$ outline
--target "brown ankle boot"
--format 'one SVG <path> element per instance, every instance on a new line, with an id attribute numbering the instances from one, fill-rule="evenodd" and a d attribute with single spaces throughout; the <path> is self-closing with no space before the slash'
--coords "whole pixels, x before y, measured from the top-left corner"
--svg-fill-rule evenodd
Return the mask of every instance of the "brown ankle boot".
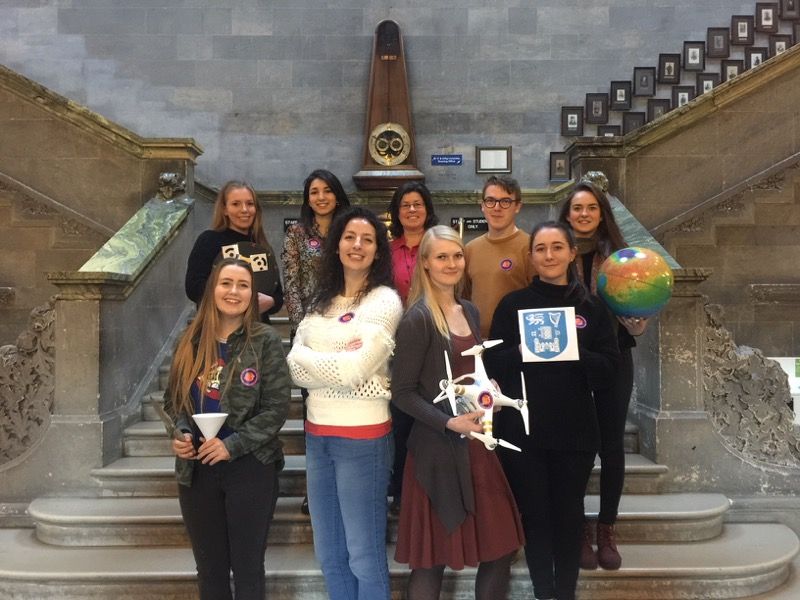
<path id="1" fill-rule="evenodd" d="M 621 564 L 621 557 L 616 547 L 614 526 L 601 523 L 597 523 L 597 543 L 598 547 L 597 554 L 597 561 L 600 567 L 606 570 L 616 570 L 620 568 Z"/>
<path id="2" fill-rule="evenodd" d="M 583 531 L 581 542 L 580 565 L 580 569 L 595 570 L 598 566 L 598 560 L 592 545 L 592 528 L 588 522 L 584 522 Z"/>

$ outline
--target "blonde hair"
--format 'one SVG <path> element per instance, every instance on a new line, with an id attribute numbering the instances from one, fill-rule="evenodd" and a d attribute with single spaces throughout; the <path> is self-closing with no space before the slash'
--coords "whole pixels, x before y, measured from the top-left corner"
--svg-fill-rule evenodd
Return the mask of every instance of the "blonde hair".
<path id="1" fill-rule="evenodd" d="M 231 180 L 224 184 L 217 195 L 214 206 L 211 228 L 217 231 L 223 231 L 230 228 L 230 220 L 224 213 L 227 200 L 227 194 L 234 189 L 246 189 L 250 193 L 255 204 L 255 215 L 252 225 L 248 234 L 253 242 L 258 245 L 265 247 L 270 247 L 263 229 L 263 213 L 254 188 L 248 183 L 243 181 Z"/>
<path id="2" fill-rule="evenodd" d="M 252 270 L 248 263 L 238 258 L 225 258 L 215 264 L 209 277 L 196 315 L 179 340 L 174 355 L 169 374 L 169 399 L 175 416 L 181 413 L 190 415 L 194 413 L 190 391 L 195 380 L 199 378 L 200 390 L 205 390 L 209 371 L 219 363 L 217 332 L 220 320 L 214 297 L 214 293 L 221 270 L 227 266 L 237 266 L 245 268 L 249 272 L 252 282 Z M 254 323 L 258 322 L 257 293 L 253 287 L 250 302 L 243 316 L 243 325 L 245 336 L 245 345 L 249 344 Z"/>
<path id="3" fill-rule="evenodd" d="M 436 330 L 444 337 L 449 338 L 450 332 L 445 315 L 434 291 L 434 287 L 428 270 L 421 266 L 421 262 L 429 258 L 434 241 L 441 240 L 456 243 L 464 252 L 464 242 L 453 228 L 443 225 L 437 225 L 428 229 L 423 236 L 419 246 L 417 262 L 412 279 L 408 300 L 409 308 L 418 301 L 423 303 L 429 308 Z M 463 277 L 454 290 L 454 298 L 460 297 L 463 284 Z"/>

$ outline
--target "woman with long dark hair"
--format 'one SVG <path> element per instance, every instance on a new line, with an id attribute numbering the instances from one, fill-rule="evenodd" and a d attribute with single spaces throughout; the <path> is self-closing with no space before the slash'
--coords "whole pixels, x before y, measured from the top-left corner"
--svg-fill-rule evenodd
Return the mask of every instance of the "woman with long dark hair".
<path id="1" fill-rule="evenodd" d="M 254 189 L 247 182 L 230 180 L 221 187 L 216 197 L 212 219 L 211 228 L 201 233 L 196 240 L 189 257 L 185 279 L 185 290 L 188 298 L 199 305 L 214 263 L 220 258 L 223 247 L 241 243 L 252 243 L 265 250 L 267 262 L 267 269 L 274 275 L 271 279 L 272 290 L 257 293 L 257 307 L 265 322 L 269 322 L 268 315 L 278 312 L 283 307 L 283 292 L 278 275 L 278 265 L 274 252 L 267 239 L 263 229 L 263 213 Z"/>
<path id="2" fill-rule="evenodd" d="M 454 415 L 448 402 L 433 405 L 432 400 L 440 391 L 439 382 L 446 371 L 444 353 L 449 355 L 454 378 L 474 371 L 474 357 L 460 354 L 481 341 L 477 309 L 459 295 L 465 267 L 464 244 L 451 227 L 435 226 L 426 232 L 420 244 L 418 269 L 414 273 L 409 307 L 398 328 L 392 379 L 392 401 L 415 419 L 409 440 L 409 456 L 404 475 L 404 492 L 401 505 L 396 560 L 409 564 L 412 570 L 408 585 L 408 599 L 413 600 L 435 600 L 439 598 L 444 568 L 463 569 L 465 565 L 478 566 L 474 596 L 478 600 L 498 600 L 506 597 L 512 558 L 523 542 L 522 529 L 514 500 L 496 454 L 486 449 L 482 443 L 463 436 L 484 431 L 479 422 L 482 412 Z"/>
<path id="3" fill-rule="evenodd" d="M 363 207 L 351 207 L 333 221 L 326 240 L 318 277 L 318 290 L 297 330 L 288 360 L 294 383 L 309 389 L 305 427 L 307 488 L 316 555 L 320 563 L 331 600 L 387 600 L 391 594 L 385 544 L 387 510 L 386 491 L 392 464 L 393 444 L 389 406 L 388 363 L 394 347 L 394 333 L 402 311 L 400 299 L 392 287 L 391 257 L 385 227 L 373 213 Z"/>
<path id="4" fill-rule="evenodd" d="M 316 288 L 318 266 L 322 255 L 323 246 L 331 224 L 335 217 L 350 206 L 349 200 L 338 178 L 328 170 L 318 169 L 311 172 L 305 180 L 303 187 L 303 203 L 300 210 L 300 221 L 289 227 L 286 233 L 281 258 L 284 266 L 285 302 L 292 328 L 296 329 L 306 312 Z"/>
<path id="5" fill-rule="evenodd" d="M 600 435 L 600 508 L 596 528 L 597 552 L 592 548 L 592 528 L 585 522 L 581 555 L 581 569 L 595 569 L 598 565 L 605 569 L 620 569 L 621 557 L 617 548 L 614 529 L 624 484 L 625 468 L 624 434 L 628 409 L 633 386 L 633 370 L 632 347 L 636 346 L 634 337 L 643 334 L 648 320 L 618 317 L 616 327 L 621 357 L 613 386 L 596 392 L 595 399 Z M 592 293 L 596 294 L 598 269 L 610 254 L 628 245 L 619 229 L 606 194 L 590 181 L 580 181 L 573 189 L 561 208 L 559 222 L 569 225 L 577 239 L 578 256 L 575 263 L 579 278 Z"/>
<path id="6" fill-rule="evenodd" d="M 286 418 L 291 386 L 280 336 L 273 328 L 259 322 L 253 275 L 247 262 L 226 257 L 212 268 L 195 318 L 184 333 L 176 348 L 165 395 L 165 409 L 175 420 L 172 449 L 175 454 L 181 511 L 196 561 L 201 600 L 231 600 L 230 575 L 232 570 L 236 600 L 264 600 L 264 556 L 269 528 L 278 496 L 278 474 L 283 466 L 282 445 L 277 436 Z M 222 412 L 229 414 L 216 437 L 205 439 L 193 421 L 192 415 Z"/>
<path id="7" fill-rule="evenodd" d="M 488 373 L 496 379 L 505 393 L 512 397 L 521 397 L 520 371 L 525 378 L 530 414 L 530 435 L 525 434 L 521 421 L 515 411 L 500 411 L 495 418 L 496 435 L 520 447 L 523 452 L 505 452 L 500 457 L 520 510 L 526 540 L 525 553 L 536 599 L 574 600 L 578 574 L 583 513 L 583 498 L 599 443 L 599 436 L 592 392 L 611 385 L 619 356 L 611 319 L 603 305 L 589 294 L 579 279 L 574 265 L 577 249 L 572 232 L 563 224 L 551 221 L 534 226 L 530 239 L 530 255 L 537 275 L 529 286 L 506 295 L 497 306 L 490 331 L 490 339 L 503 339 L 502 343 L 485 353 Z M 574 306 L 579 360 L 552 362 L 523 362 L 518 317 L 519 310 L 557 308 Z"/>

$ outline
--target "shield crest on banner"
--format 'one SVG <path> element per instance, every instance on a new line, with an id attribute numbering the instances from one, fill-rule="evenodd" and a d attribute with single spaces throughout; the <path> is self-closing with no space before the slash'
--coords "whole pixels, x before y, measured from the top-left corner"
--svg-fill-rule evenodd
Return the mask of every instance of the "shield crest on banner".
<path id="1" fill-rule="evenodd" d="M 557 307 L 555 308 L 531 309 L 519 311 L 520 337 L 523 343 L 523 362 L 529 362 L 571 360 L 578 360 L 574 307 Z"/>

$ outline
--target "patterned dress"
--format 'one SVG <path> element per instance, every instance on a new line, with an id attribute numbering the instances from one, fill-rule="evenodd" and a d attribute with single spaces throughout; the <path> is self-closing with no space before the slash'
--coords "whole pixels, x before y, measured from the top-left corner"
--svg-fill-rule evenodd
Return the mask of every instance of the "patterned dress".
<path id="1" fill-rule="evenodd" d="M 284 296 L 285 305 L 294 331 L 302 320 L 315 291 L 316 285 L 316 274 L 321 257 L 325 238 L 320 234 L 316 222 L 309 232 L 307 227 L 301 223 L 296 223 L 287 230 L 281 255 L 284 267 L 284 279 L 285 283 Z"/>

